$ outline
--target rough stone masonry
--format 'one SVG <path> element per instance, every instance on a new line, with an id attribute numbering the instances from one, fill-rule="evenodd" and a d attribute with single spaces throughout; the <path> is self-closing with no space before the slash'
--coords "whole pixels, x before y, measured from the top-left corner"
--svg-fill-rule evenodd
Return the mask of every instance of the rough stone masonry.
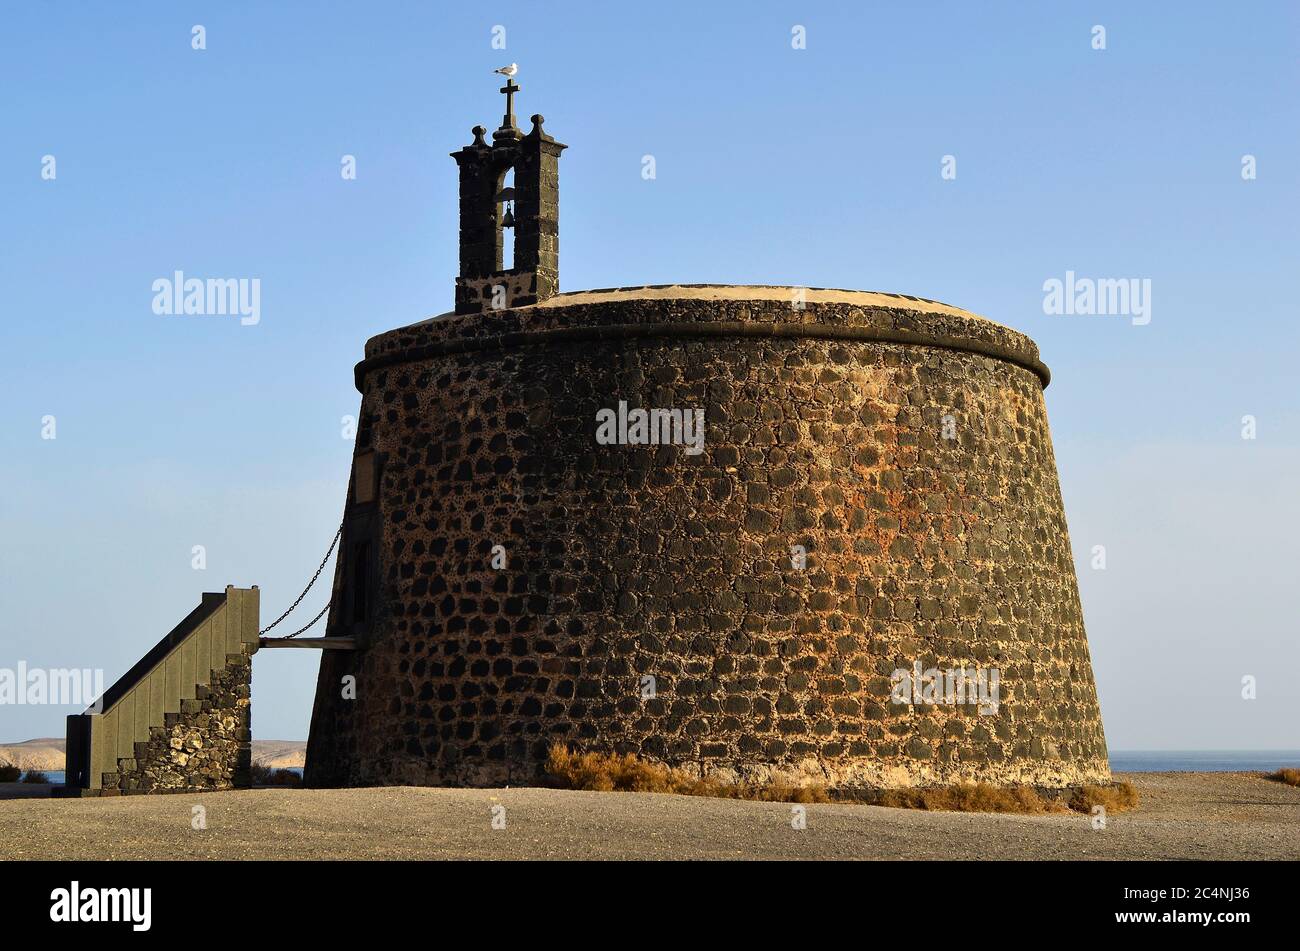
<path id="1" fill-rule="evenodd" d="M 917 298 L 857 292 L 711 286 L 620 289 L 569 294 L 495 313 L 443 316 L 373 338 L 356 373 L 363 403 L 329 632 L 360 637 L 360 650 L 324 653 L 306 763 L 312 785 L 525 783 L 535 779 L 550 743 L 619 751 L 730 778 L 760 781 L 776 773 L 849 791 L 972 780 L 1058 787 L 1109 779 L 1105 744 L 1042 393 L 1048 376 L 1030 339 L 981 317 Z M 678 445 L 599 445 L 596 415 L 622 401 L 630 406 L 704 408 L 706 435 L 702 454 Z M 921 668 L 998 669 L 1001 694 L 994 714 L 971 703 L 895 703 L 894 671 Z"/>
<path id="2" fill-rule="evenodd" d="M 105 775 L 102 795 L 200 791 L 245 788 L 251 786 L 251 732 L 250 713 L 251 649 L 246 647 L 238 661 L 229 662 L 221 671 L 214 671 L 209 684 L 196 686 L 196 698 L 181 701 L 179 713 L 165 713 L 165 726 L 151 728 L 148 741 L 136 744 L 134 759 L 118 759 L 118 773 Z"/>

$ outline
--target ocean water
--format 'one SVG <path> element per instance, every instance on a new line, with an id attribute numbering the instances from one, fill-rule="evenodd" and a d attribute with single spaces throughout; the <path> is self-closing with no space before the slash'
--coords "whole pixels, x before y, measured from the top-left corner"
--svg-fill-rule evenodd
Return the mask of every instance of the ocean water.
<path id="1" fill-rule="evenodd" d="M 44 772 L 50 783 L 60 785 L 64 784 L 65 780 L 65 771 L 44 770 Z M 27 774 L 25 771 L 20 778 L 20 782 Z"/>
<path id="2" fill-rule="evenodd" d="M 1114 750 L 1109 753 L 1110 768 L 1116 772 L 1213 771 L 1273 771 L 1283 767 L 1300 767 L 1300 750 L 1271 751 L 1134 751 Z"/>
<path id="3" fill-rule="evenodd" d="M 1300 750 L 1268 751 L 1127 751 L 1110 751 L 1110 767 L 1114 772 L 1223 771 L 1273 771 L 1283 767 L 1300 768 Z M 65 783 L 65 773 L 61 771 L 45 771 L 51 783 L 60 784 Z M 303 769 L 294 767 L 289 770 L 301 776 Z"/>

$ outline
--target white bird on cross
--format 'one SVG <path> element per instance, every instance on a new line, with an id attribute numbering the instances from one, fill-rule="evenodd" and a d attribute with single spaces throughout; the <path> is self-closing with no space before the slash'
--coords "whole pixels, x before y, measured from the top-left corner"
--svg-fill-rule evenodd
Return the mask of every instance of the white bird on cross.
<path id="1" fill-rule="evenodd" d="M 503 75 L 510 79 L 518 73 L 518 67 L 516 63 L 512 63 L 506 66 L 494 70 L 494 73 Z"/>

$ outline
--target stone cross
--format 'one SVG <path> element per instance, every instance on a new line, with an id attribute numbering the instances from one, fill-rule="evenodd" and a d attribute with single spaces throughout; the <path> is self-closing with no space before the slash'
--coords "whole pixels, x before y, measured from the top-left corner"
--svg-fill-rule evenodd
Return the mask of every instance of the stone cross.
<path id="1" fill-rule="evenodd" d="M 513 78 L 507 78 L 507 84 L 498 91 L 506 95 L 506 111 L 503 118 L 502 129 L 512 129 L 516 128 L 515 118 L 513 108 L 513 94 L 520 91 L 521 87 L 514 83 Z"/>

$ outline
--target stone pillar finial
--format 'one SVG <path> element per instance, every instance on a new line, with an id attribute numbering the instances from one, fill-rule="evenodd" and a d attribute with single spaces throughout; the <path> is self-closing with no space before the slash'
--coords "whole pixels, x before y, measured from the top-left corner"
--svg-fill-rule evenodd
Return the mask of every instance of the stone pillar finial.
<path id="1" fill-rule="evenodd" d="M 535 114 L 531 116 L 531 120 L 533 127 L 528 136 L 538 138 L 544 141 L 554 141 L 553 137 L 547 134 L 542 127 L 545 120 L 544 116 L 540 114 Z"/>

